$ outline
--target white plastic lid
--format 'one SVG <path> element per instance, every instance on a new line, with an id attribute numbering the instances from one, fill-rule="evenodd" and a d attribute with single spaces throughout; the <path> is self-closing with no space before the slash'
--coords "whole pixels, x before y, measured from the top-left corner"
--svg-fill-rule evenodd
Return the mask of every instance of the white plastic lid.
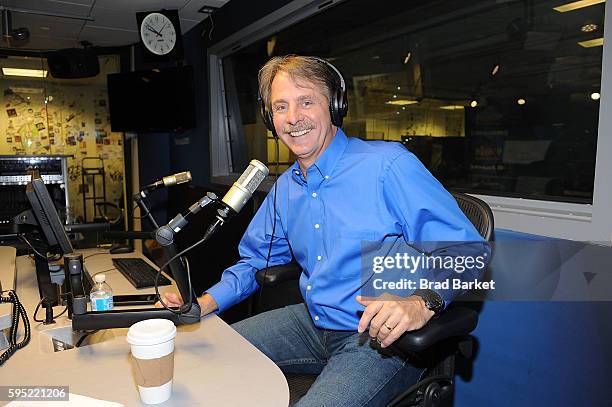
<path id="1" fill-rule="evenodd" d="M 105 282 L 105 274 L 96 274 L 94 278 L 95 282 L 97 283 L 101 283 Z"/>
<path id="2" fill-rule="evenodd" d="M 127 342 L 133 345 L 154 345 L 166 342 L 172 339 L 176 336 L 176 327 L 172 321 L 165 319 L 148 319 L 134 324 L 129 328 L 127 336 Z"/>

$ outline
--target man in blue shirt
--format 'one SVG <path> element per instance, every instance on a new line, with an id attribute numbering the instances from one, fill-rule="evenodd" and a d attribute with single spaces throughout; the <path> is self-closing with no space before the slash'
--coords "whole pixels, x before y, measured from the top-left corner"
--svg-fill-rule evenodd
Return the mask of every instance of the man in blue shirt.
<path id="1" fill-rule="evenodd" d="M 320 374 L 298 406 L 339 406 L 384 405 L 407 386 L 417 381 L 423 371 L 389 347 L 403 332 L 419 329 L 446 306 L 461 290 L 418 290 L 412 295 L 385 294 L 374 298 L 359 297 L 368 279 L 362 271 L 362 243 L 367 242 L 477 242 L 478 247 L 457 252 L 488 251 L 488 247 L 458 207 L 454 199 L 411 153 L 398 143 L 367 141 L 347 137 L 339 127 L 346 112 L 346 89 L 340 73 L 328 63 L 318 58 L 292 55 L 272 58 L 259 72 L 260 93 L 268 126 L 297 157 L 296 163 L 281 175 L 252 220 L 239 245 L 241 261 L 223 272 L 221 280 L 198 299 L 204 314 L 227 309 L 257 291 L 256 272 L 264 267 L 289 263 L 294 257 L 303 269 L 299 284 L 305 303 L 263 313 L 233 325 L 235 329 L 287 372 Z M 425 279 L 434 283 L 450 276 L 442 273 L 425 274 Z M 461 275 L 466 280 L 480 278 L 480 273 L 471 269 Z M 167 305 L 178 305 L 181 299 L 170 294 Z"/>

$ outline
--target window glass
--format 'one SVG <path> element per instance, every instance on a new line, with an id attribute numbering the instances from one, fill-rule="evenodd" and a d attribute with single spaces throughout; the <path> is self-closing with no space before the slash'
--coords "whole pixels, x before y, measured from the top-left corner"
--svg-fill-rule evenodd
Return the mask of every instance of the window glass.
<path id="1" fill-rule="evenodd" d="M 589 6 L 576 9 L 566 6 L 564 1 L 433 1 L 389 2 L 383 7 L 373 7 L 370 0 L 348 0 L 268 37 L 246 46 L 223 59 L 224 76 L 233 165 L 236 172 L 245 167 L 249 159 L 256 158 L 269 163 L 273 172 L 275 159 L 273 141 L 259 115 L 257 99 L 257 71 L 272 56 L 292 53 L 325 57 L 342 71 L 348 87 L 349 112 L 343 127 L 348 136 L 401 142 L 416 155 L 446 187 L 474 193 L 574 202 L 592 202 L 602 63 L 604 3 L 578 2 Z M 281 172 L 296 159 L 281 144 L 280 153 Z"/>

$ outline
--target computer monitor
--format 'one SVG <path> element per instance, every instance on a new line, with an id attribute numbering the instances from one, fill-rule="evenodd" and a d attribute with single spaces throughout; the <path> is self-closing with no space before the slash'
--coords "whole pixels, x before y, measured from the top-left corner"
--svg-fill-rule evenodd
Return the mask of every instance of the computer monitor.
<path id="1" fill-rule="evenodd" d="M 32 208 L 32 211 L 43 234 L 48 244 L 51 248 L 58 246 L 62 255 L 73 252 L 73 248 L 68 237 L 49 193 L 42 179 L 38 178 L 31 181 L 26 188 L 26 195 Z"/>
<path id="2" fill-rule="evenodd" d="M 32 210 L 26 210 L 15 217 L 14 222 L 26 242 L 35 252 L 34 258 L 36 266 L 36 274 L 41 302 L 44 308 L 51 308 L 59 303 L 58 290 L 58 285 L 53 283 L 50 271 L 48 254 L 50 253 L 62 256 L 69 253 L 73 253 L 73 249 L 47 188 L 41 178 L 33 178 L 26 187 L 26 195 Z"/>

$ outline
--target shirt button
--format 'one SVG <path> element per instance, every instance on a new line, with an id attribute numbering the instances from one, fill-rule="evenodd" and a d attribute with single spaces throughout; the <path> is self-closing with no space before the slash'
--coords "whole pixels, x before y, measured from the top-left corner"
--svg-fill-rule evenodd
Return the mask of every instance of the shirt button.
<path id="1" fill-rule="evenodd" d="M 314 225 L 315 229 L 319 229 L 320 227 L 320 225 L 318 224 L 316 224 Z"/>
<path id="2" fill-rule="evenodd" d="M 309 291 L 310 291 L 312 287 L 310 286 L 312 285 L 309 285 L 305 288 Z"/>
<path id="3" fill-rule="evenodd" d="M 314 316 L 314 318 L 317 322 L 319 320 L 319 316 Z"/>
<path id="4" fill-rule="evenodd" d="M 317 256 L 317 261 L 319 261 L 323 258 L 320 256 L 321 255 Z"/>
<path id="5" fill-rule="evenodd" d="M 312 196 L 314 199 L 317 195 L 317 193 L 315 192 L 314 193 L 313 191 Z"/>

